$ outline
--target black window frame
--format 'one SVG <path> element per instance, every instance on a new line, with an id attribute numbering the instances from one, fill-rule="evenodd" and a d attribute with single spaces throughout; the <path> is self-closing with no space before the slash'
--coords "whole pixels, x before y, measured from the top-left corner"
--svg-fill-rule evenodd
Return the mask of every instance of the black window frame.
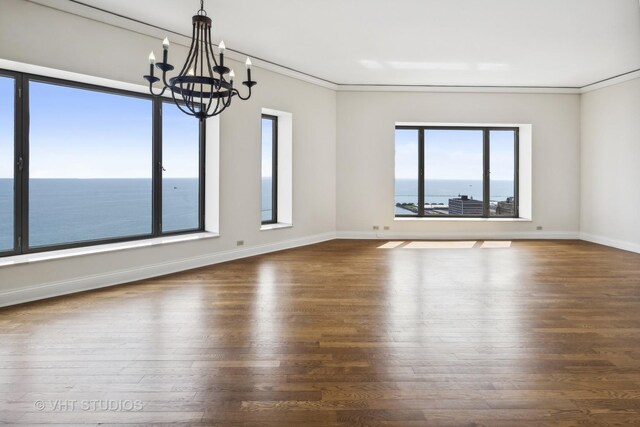
<path id="1" fill-rule="evenodd" d="M 22 167 L 19 159 L 23 158 L 22 145 L 20 142 L 22 138 L 22 116 L 20 99 L 22 96 L 22 74 L 8 70 L 0 70 L 0 77 L 10 78 L 14 80 L 14 144 L 13 175 L 14 192 L 13 195 L 13 247 L 9 250 L 0 251 L 0 257 L 15 255 L 19 254 L 20 228 L 22 214 L 21 209 L 22 208 L 19 202 L 21 200 L 20 196 L 22 189 L 22 182 L 21 178 L 23 165 Z"/>
<path id="2" fill-rule="evenodd" d="M 394 214 L 398 218 L 419 218 L 440 219 L 453 218 L 508 219 L 519 218 L 519 127 L 507 126 L 503 127 L 497 126 L 423 126 L 397 125 L 394 130 L 414 130 L 418 132 L 418 212 L 412 215 L 408 214 Z M 429 130 L 449 130 L 454 131 L 459 130 L 482 131 L 483 135 L 483 215 L 478 215 L 426 215 L 424 210 L 425 200 L 425 133 Z M 490 135 L 491 131 L 514 131 L 514 214 L 510 216 L 491 216 L 490 211 Z"/>
<path id="3" fill-rule="evenodd" d="M 15 106 L 14 124 L 15 132 L 14 165 L 14 250 L 0 252 L 0 257 L 83 247 L 148 239 L 152 238 L 195 233 L 204 231 L 205 205 L 205 165 L 206 127 L 203 121 L 199 121 L 199 203 L 197 228 L 166 232 L 162 231 L 162 104 L 172 99 L 167 97 L 155 97 L 149 94 L 39 75 L 0 69 L 0 77 L 9 77 L 15 79 L 15 90 L 14 94 Z M 150 155 L 152 162 L 152 222 L 151 233 L 111 238 L 81 241 L 33 247 L 29 247 L 29 98 L 29 85 L 30 81 L 78 89 L 150 100 L 152 104 L 152 146 Z"/>
<path id="4" fill-rule="evenodd" d="M 278 193 L 277 189 L 278 185 L 278 116 L 266 114 L 261 114 L 261 126 L 263 120 L 270 120 L 272 123 L 272 197 L 272 217 L 267 220 L 261 220 L 261 225 L 278 224 L 278 206 L 277 199 Z M 260 136 L 264 138 L 264 135 Z"/>
<path id="5" fill-rule="evenodd" d="M 157 144 L 154 144 L 154 151 L 157 161 L 153 163 L 159 166 L 153 169 L 160 174 L 159 179 L 159 189 L 154 202 L 159 205 L 154 207 L 158 213 L 158 236 L 167 236 L 185 234 L 204 231 L 205 227 L 205 196 L 206 144 L 206 123 L 203 119 L 198 121 L 199 131 L 199 192 L 198 199 L 199 203 L 198 222 L 198 227 L 194 229 L 186 229 L 162 232 L 162 208 L 163 204 L 162 200 L 163 184 L 162 173 L 164 169 L 162 165 L 163 159 L 163 146 L 162 133 L 163 129 L 162 114 L 164 104 L 173 104 L 175 101 L 171 98 L 165 97 L 157 100 L 158 107 L 154 104 L 154 108 L 160 109 L 159 115 L 160 119 L 156 130 L 159 140 Z M 187 106 L 182 101 L 181 104 Z"/>

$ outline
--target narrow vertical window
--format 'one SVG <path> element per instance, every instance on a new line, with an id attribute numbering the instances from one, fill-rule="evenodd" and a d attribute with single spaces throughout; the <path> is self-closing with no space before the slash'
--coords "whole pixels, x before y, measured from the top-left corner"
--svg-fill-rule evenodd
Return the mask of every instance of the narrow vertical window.
<path id="1" fill-rule="evenodd" d="M 515 202 L 516 190 L 515 186 L 516 178 L 516 132 L 512 130 L 490 130 L 490 216 L 514 217 L 516 213 L 516 206 Z"/>
<path id="2" fill-rule="evenodd" d="M 162 116 L 162 232 L 167 233 L 199 229 L 200 220 L 200 174 L 201 156 L 199 132 L 199 121 L 181 112 L 173 102 L 164 102 Z"/>
<path id="3" fill-rule="evenodd" d="M 152 101 L 148 99 L 37 81 L 29 81 L 29 106 L 30 122 L 29 133 L 28 248 L 42 247 L 147 235 L 152 235 Z"/>
<path id="4" fill-rule="evenodd" d="M 14 214 L 15 182 L 14 177 L 15 173 L 14 164 L 15 128 L 14 130 L 15 116 L 15 79 L 10 77 L 0 76 L 0 252 L 12 251 L 14 248 Z"/>
<path id="5" fill-rule="evenodd" d="M 418 215 L 419 205 L 419 131 L 415 129 L 397 129 L 395 135 L 396 142 L 395 151 L 395 168 L 396 172 L 395 181 L 395 214 L 398 216 L 413 216 Z"/>
<path id="6" fill-rule="evenodd" d="M 269 115 L 262 115 L 262 136 L 261 187 L 261 220 L 262 224 L 270 224 L 278 222 L 277 213 L 277 178 L 278 174 L 277 163 L 278 154 L 277 147 L 277 133 L 278 117 Z"/>

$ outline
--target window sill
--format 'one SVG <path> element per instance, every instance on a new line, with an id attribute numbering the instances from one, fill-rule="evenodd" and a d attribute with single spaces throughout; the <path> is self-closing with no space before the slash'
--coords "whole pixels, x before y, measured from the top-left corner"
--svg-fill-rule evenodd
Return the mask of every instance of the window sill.
<path id="1" fill-rule="evenodd" d="M 277 223 L 273 224 L 267 224 L 261 225 L 260 230 L 261 231 L 262 231 L 287 228 L 292 228 L 293 226 L 292 224 L 280 223 Z"/>
<path id="2" fill-rule="evenodd" d="M 198 233 L 152 238 L 148 239 L 83 247 L 28 254 L 10 256 L 5 258 L 0 258 L 0 267 L 12 265 L 26 264 L 34 262 L 66 258 L 124 250 L 129 249 L 153 246 L 220 237 L 218 233 L 206 232 L 196 232 Z"/>
<path id="3" fill-rule="evenodd" d="M 466 222 L 531 222 L 534 220 L 527 218 L 467 218 L 469 217 L 462 218 L 450 217 L 452 218 L 442 217 L 400 217 L 395 217 L 393 221 L 448 221 L 459 222 L 457 221 Z"/>

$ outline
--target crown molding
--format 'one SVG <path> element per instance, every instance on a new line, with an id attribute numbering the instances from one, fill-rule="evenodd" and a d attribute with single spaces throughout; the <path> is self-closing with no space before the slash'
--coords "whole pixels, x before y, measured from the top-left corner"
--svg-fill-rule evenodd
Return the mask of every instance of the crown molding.
<path id="1" fill-rule="evenodd" d="M 557 87 L 495 86 L 459 86 L 415 85 L 338 85 L 338 91 L 343 92 L 424 92 L 437 93 L 441 92 L 452 93 L 528 93 L 551 94 L 580 94 L 580 88 L 574 87 Z"/>
<path id="2" fill-rule="evenodd" d="M 580 91 L 582 94 L 590 92 L 610 86 L 616 85 L 628 81 L 640 78 L 640 69 L 636 70 L 616 76 L 582 87 Z"/>

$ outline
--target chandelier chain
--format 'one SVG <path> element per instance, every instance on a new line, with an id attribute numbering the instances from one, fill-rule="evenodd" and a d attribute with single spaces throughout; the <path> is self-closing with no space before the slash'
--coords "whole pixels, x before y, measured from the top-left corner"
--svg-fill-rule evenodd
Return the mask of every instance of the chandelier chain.
<path id="1" fill-rule="evenodd" d="M 200 8 L 197 14 L 203 16 L 207 16 L 207 14 L 205 10 L 204 9 L 204 0 L 200 0 Z"/>

